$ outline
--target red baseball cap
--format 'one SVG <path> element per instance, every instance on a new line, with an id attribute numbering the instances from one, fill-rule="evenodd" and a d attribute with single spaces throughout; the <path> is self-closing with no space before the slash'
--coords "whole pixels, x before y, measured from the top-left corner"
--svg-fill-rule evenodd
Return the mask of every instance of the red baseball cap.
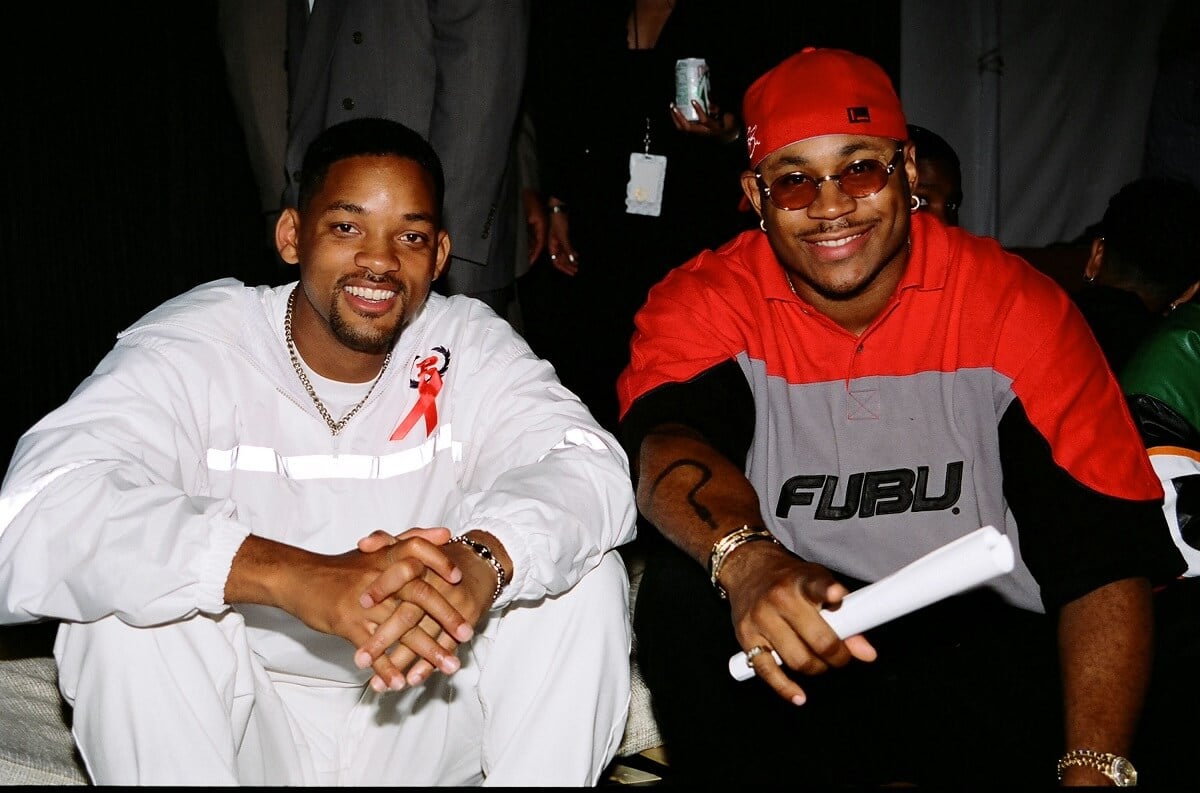
<path id="1" fill-rule="evenodd" d="M 807 47 L 783 61 L 757 79 L 746 92 L 742 106 L 750 167 L 754 168 L 768 155 L 790 144 L 813 137 L 832 134 L 852 134 L 904 140 L 908 137 L 904 111 L 890 79 L 880 66 L 866 57 L 841 49 Z"/>

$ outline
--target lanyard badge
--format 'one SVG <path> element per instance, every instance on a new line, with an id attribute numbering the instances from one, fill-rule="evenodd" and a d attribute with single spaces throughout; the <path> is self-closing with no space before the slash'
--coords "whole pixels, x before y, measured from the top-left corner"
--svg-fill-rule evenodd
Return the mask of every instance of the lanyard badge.
<path id="1" fill-rule="evenodd" d="M 647 117 L 643 152 L 631 152 L 629 163 L 630 176 L 626 192 L 626 203 L 627 213 L 658 217 L 661 213 L 663 192 L 667 160 L 665 156 L 650 154 L 650 121 Z"/>

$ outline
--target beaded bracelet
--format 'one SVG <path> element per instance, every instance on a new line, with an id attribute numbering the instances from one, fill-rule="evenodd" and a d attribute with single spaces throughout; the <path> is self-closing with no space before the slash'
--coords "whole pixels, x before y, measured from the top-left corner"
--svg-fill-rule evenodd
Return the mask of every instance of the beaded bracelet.
<path id="1" fill-rule="evenodd" d="M 475 554 L 488 563 L 494 568 L 497 578 L 497 584 L 493 596 L 493 602 L 498 599 L 503 589 L 507 585 L 508 581 L 504 568 L 488 546 L 461 534 L 451 539 L 449 543 L 462 543 L 472 550 Z"/>

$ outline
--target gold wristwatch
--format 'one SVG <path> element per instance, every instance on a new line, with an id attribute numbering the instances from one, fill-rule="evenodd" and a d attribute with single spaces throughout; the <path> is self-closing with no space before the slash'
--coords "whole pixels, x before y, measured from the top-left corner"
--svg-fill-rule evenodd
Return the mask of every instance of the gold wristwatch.
<path id="1" fill-rule="evenodd" d="M 1132 763 L 1124 757 L 1108 753 L 1103 753 L 1085 749 L 1078 749 L 1067 752 L 1057 763 L 1057 777 L 1061 781 L 1065 769 L 1072 766 L 1083 766 L 1097 770 L 1110 779 L 1116 786 L 1123 787 L 1136 786 L 1138 774 Z"/>

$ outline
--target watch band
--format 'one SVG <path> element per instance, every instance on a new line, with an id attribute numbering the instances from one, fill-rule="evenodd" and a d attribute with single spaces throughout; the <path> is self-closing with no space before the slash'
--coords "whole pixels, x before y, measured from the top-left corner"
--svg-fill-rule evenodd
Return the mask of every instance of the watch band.
<path id="1" fill-rule="evenodd" d="M 1076 749 L 1066 753 L 1057 763 L 1057 778 L 1061 781 L 1065 769 L 1074 766 L 1082 766 L 1091 768 L 1103 774 L 1117 786 L 1124 787 L 1137 786 L 1137 772 L 1132 763 L 1124 757 L 1108 753 L 1102 753 L 1087 749 Z"/>

